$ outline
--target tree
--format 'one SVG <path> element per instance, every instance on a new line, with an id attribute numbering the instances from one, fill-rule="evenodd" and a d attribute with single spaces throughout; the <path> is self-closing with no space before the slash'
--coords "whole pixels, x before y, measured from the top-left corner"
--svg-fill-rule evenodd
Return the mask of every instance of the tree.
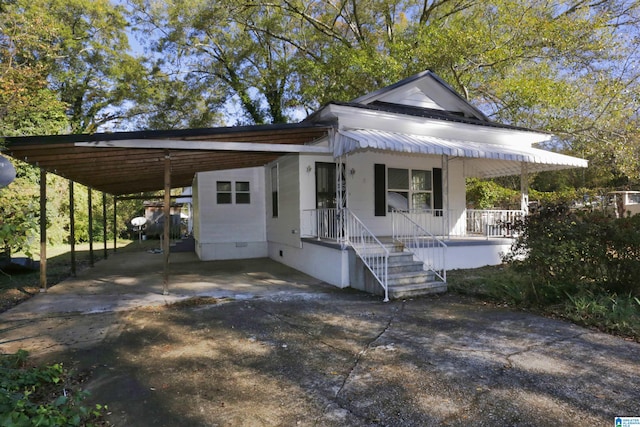
<path id="1" fill-rule="evenodd" d="M 219 107 L 225 101 L 228 109 L 240 108 L 240 112 L 235 118 L 237 124 L 281 123 L 291 120 L 291 107 L 297 92 L 290 77 L 294 72 L 292 58 L 297 50 L 294 39 L 284 38 L 299 32 L 298 21 L 292 21 L 279 6 L 264 2 L 250 3 L 245 4 L 230 0 L 211 2 L 203 0 L 186 0 L 158 3 L 147 0 L 131 0 L 130 4 L 136 25 L 144 30 L 144 34 L 155 34 L 155 38 L 147 39 L 148 47 L 163 59 L 157 61 L 157 66 L 176 79 L 187 82 L 192 96 Z"/>
<path id="2" fill-rule="evenodd" d="M 13 2 L 2 2 L 0 6 L 0 135 L 5 136 L 17 135 L 58 133 L 66 128 L 65 105 L 48 86 L 47 78 L 51 69 L 51 62 L 58 52 L 55 46 L 57 24 L 46 14 L 29 14 Z M 51 46 L 51 49 L 44 49 L 43 46 Z"/>
<path id="3" fill-rule="evenodd" d="M 559 136 L 551 147 L 589 158 L 603 173 L 592 174 L 594 185 L 615 182 L 622 174 L 640 180 L 640 168 L 632 155 L 637 154 L 639 64 L 637 28 L 640 4 L 637 0 L 601 1 L 496 0 L 488 3 L 463 0 L 278 0 L 271 2 L 240 3 L 228 0 L 213 3 L 202 0 L 184 0 L 159 3 L 146 0 L 131 0 L 137 23 L 153 36 L 148 45 L 168 61 L 158 66 L 183 74 L 186 81 L 206 82 L 206 88 L 225 92 L 240 104 L 244 123 L 277 122 L 293 118 L 294 106 L 309 112 L 330 101 L 346 101 L 427 68 L 435 71 L 472 102 L 497 121 L 549 131 Z"/>

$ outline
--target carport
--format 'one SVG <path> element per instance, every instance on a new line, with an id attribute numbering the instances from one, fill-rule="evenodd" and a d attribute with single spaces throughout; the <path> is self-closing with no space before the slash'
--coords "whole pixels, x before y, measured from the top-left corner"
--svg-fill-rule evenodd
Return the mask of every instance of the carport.
<path id="1" fill-rule="evenodd" d="M 47 194 L 46 173 L 53 173 L 69 180 L 70 234 L 72 273 L 75 273 L 74 197 L 73 188 L 75 182 L 84 185 L 89 189 L 88 203 L 90 231 L 90 251 L 93 258 L 91 190 L 100 191 L 105 202 L 108 194 L 113 197 L 114 215 L 114 236 L 118 235 L 115 229 L 117 201 L 135 193 L 163 191 L 164 218 L 169 218 L 171 189 L 190 186 L 194 176 L 198 172 L 262 166 L 287 153 L 328 153 L 330 148 L 316 144 L 328 138 L 330 127 L 304 123 L 193 129 L 37 136 L 4 138 L 3 154 L 40 168 L 40 286 L 42 292 L 47 290 L 46 235 L 46 205 Z M 169 221 L 164 221 L 163 240 L 164 267 L 163 280 L 163 293 L 169 292 Z M 105 207 L 104 250 L 107 255 Z"/>

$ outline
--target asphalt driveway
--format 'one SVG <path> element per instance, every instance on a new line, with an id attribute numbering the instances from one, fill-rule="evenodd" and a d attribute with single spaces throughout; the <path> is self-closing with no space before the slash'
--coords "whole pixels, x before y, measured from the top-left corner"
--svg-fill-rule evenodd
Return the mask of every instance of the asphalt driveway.
<path id="1" fill-rule="evenodd" d="M 536 426 L 613 426 L 616 416 L 640 416 L 640 345 L 564 322 L 497 307 L 454 295 L 382 303 L 378 297 L 347 290 L 338 290 L 269 260 L 200 263 L 186 256 L 172 258 L 172 296 L 163 298 L 160 272 L 151 265 L 156 261 L 150 254 L 142 254 L 146 263 L 133 262 L 129 253 L 126 260 L 110 257 L 76 279 L 61 284 L 0 316 L 0 352 L 26 348 L 43 360 L 60 360 L 85 373 L 92 400 L 110 406 L 109 420 L 116 426 L 421 426 L 439 425 Z M 149 268 L 138 275 L 132 264 Z M 187 299 L 200 294 L 216 299 Z"/>

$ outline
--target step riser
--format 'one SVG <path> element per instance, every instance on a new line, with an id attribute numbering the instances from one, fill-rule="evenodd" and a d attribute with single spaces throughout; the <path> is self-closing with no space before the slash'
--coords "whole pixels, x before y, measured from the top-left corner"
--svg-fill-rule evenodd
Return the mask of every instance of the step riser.
<path id="1" fill-rule="evenodd" d="M 414 272 L 418 272 L 423 271 L 423 267 L 422 263 L 411 263 L 413 264 L 395 265 L 394 266 L 390 265 L 388 267 L 388 274 L 391 275 L 401 273 Z"/>
<path id="2" fill-rule="evenodd" d="M 415 263 L 414 259 L 412 254 L 405 254 L 401 255 L 398 255 L 390 256 L 388 261 L 389 265 L 402 265 L 406 264 Z"/>
<path id="3" fill-rule="evenodd" d="M 412 297 L 416 296 L 443 293 L 447 291 L 447 287 L 446 283 L 437 282 L 435 283 L 426 284 L 424 287 L 406 289 L 398 288 L 394 289 L 390 287 L 389 290 L 389 297 L 392 299 L 396 299 Z"/>
<path id="4" fill-rule="evenodd" d="M 389 287 L 401 285 L 420 284 L 422 283 L 433 282 L 435 278 L 434 274 L 429 272 L 425 272 L 425 274 L 421 275 L 413 276 L 398 278 L 394 278 L 391 276 L 389 276 L 387 282 Z"/>

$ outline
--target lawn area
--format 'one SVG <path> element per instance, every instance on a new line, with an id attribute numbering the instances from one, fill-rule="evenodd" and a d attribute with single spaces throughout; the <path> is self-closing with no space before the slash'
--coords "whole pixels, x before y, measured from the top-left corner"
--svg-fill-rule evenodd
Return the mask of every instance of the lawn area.
<path id="1" fill-rule="evenodd" d="M 545 316 L 564 319 L 580 325 L 640 342 L 640 299 L 632 295 L 619 295 L 603 289 L 596 293 L 591 290 L 570 295 L 566 294 L 558 301 L 544 305 L 532 302 L 531 296 L 536 290 L 536 280 L 506 264 L 499 266 L 489 266 L 466 270 L 453 270 L 446 273 L 449 291 L 483 300 L 491 303 L 529 311 Z"/>
<path id="2" fill-rule="evenodd" d="M 40 271 L 21 273 L 15 273 L 9 274 L 0 270 L 0 312 L 8 309 L 39 292 L 40 282 Z M 47 246 L 47 283 L 50 287 L 71 276 L 71 257 L 70 246 L 66 244 Z M 158 240 L 136 241 L 122 239 L 117 242 L 117 252 L 133 252 L 155 248 L 159 248 L 160 244 Z M 90 267 L 89 243 L 76 244 L 76 272 Z M 104 246 L 102 242 L 97 242 L 93 244 L 94 254 L 94 263 L 104 259 Z M 113 241 L 107 245 L 107 256 L 113 254 Z M 39 260 L 39 254 L 34 253 L 34 260 Z M 26 255 L 18 253 L 13 257 L 20 257 Z"/>

